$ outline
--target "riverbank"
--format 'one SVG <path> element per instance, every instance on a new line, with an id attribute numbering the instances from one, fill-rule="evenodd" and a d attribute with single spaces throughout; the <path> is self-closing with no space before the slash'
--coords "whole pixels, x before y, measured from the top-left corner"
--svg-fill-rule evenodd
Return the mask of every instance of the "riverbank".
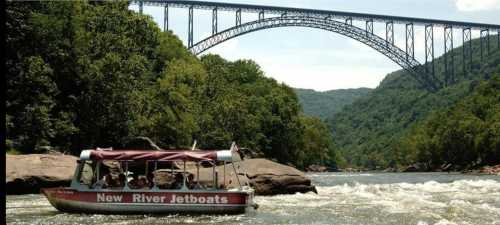
<path id="1" fill-rule="evenodd" d="M 41 188 L 65 186 L 69 186 L 75 170 L 77 157 L 71 155 L 57 154 L 43 154 L 11 155 L 6 154 L 6 194 L 39 194 Z M 248 159 L 236 164 L 243 170 L 238 174 L 242 181 L 247 181 L 255 190 L 255 195 L 267 195 L 288 194 L 316 192 L 315 186 L 311 184 L 311 180 L 302 172 L 292 167 L 284 165 L 266 159 L 258 158 L 256 159 Z M 236 180 L 234 174 L 226 173 L 234 177 L 233 180 Z M 231 164 L 226 168 L 231 168 Z M 233 181 L 233 185 L 238 184 Z M 222 167 L 217 169 L 221 171 Z M 221 177 L 218 181 L 222 181 Z M 220 177 L 223 174 L 219 173 Z M 210 168 L 206 171 L 213 169 Z"/>
<path id="2" fill-rule="evenodd" d="M 389 168 L 373 170 L 362 168 L 351 168 L 337 169 L 337 171 L 325 170 L 312 170 L 307 172 L 318 172 L 322 173 L 327 172 L 335 172 L 358 173 L 364 173 L 368 172 L 381 173 L 422 173 L 445 172 L 455 172 L 464 174 L 479 175 L 495 175 L 500 176 L 500 165 L 488 166 L 482 166 L 471 169 L 459 169 L 445 168 L 431 169 L 419 166 L 416 164 L 412 165 L 402 168 Z"/>

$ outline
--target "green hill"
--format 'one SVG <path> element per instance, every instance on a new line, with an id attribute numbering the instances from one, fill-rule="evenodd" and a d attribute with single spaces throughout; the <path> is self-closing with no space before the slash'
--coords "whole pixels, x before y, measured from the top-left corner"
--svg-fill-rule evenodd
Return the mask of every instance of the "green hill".
<path id="1" fill-rule="evenodd" d="M 479 40 L 473 40 L 473 50 L 474 54 L 472 70 L 464 74 L 462 68 L 462 48 L 456 48 L 453 52 L 455 59 L 456 82 L 433 93 L 426 91 L 404 71 L 398 71 L 388 75 L 379 86 L 368 95 L 357 100 L 352 104 L 345 107 L 341 112 L 329 116 L 328 122 L 332 130 L 335 141 L 343 156 L 349 164 L 371 168 L 392 166 L 403 163 L 394 152 L 405 147 L 400 144 L 402 137 L 408 134 L 416 124 L 423 120 L 433 112 L 443 110 L 453 106 L 460 100 L 472 94 L 481 80 L 489 79 L 495 74 L 500 74 L 500 51 L 494 46 L 495 51 L 481 63 L 479 53 Z M 444 81 L 444 72 L 443 57 L 436 59 L 436 77 Z M 495 35 L 492 40 L 496 39 Z"/>
<path id="2" fill-rule="evenodd" d="M 373 89 L 366 88 L 350 89 L 334 90 L 322 92 L 318 92 L 313 90 L 307 89 L 300 89 L 296 88 L 295 91 L 299 99 L 301 105 L 305 114 L 311 116 L 315 116 L 320 118 L 324 120 L 330 116 L 338 112 L 345 106 L 350 104 L 359 98 L 367 95 Z"/>

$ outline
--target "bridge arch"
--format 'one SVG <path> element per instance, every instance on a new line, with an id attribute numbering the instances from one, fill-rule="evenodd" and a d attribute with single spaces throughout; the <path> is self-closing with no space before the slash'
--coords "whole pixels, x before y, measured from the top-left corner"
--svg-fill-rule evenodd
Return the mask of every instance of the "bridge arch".
<path id="1" fill-rule="evenodd" d="M 409 72 L 421 84 L 430 90 L 436 89 L 436 80 L 429 76 L 424 70 L 420 63 L 414 58 L 410 56 L 404 51 L 393 44 L 378 36 L 360 28 L 347 23 L 341 22 L 335 20 L 309 16 L 284 16 L 261 19 L 236 26 L 217 33 L 205 39 L 200 41 L 189 48 L 193 54 L 198 55 L 217 45 L 229 40 L 249 33 L 267 29 L 282 27 L 301 27 L 316 28 L 340 34 L 358 41 L 374 49 L 387 57 Z"/>

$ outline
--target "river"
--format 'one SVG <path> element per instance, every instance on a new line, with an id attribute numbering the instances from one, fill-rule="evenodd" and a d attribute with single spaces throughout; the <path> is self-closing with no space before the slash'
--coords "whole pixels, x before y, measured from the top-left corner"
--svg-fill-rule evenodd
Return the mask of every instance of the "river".
<path id="1" fill-rule="evenodd" d="M 337 173 L 329 173 L 315 174 L 308 174 L 317 187 L 319 194 L 310 193 L 306 194 L 284 195 L 269 197 L 256 197 L 255 201 L 261 206 L 258 210 L 250 210 L 245 215 L 197 216 L 176 215 L 164 216 L 138 215 L 134 216 L 86 215 L 60 213 L 51 206 L 42 195 L 7 196 L 6 224 L 19 225 L 23 224 L 80 225 L 93 225 L 120 224 L 124 225 L 143 224 L 247 224 L 251 225 L 266 224 L 309 224 L 324 225 L 328 224 L 349 225 L 487 225 L 500 225 L 500 176 L 481 176 L 441 173 L 363 173 L 359 174 Z"/>

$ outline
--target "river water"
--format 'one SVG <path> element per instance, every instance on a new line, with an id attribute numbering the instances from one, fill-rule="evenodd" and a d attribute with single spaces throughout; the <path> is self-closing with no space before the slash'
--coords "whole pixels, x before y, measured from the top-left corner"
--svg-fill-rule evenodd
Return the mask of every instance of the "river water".
<path id="1" fill-rule="evenodd" d="M 42 195 L 7 196 L 6 208 L 7 224 L 18 225 L 24 224 L 79 225 L 92 225 L 121 224 L 125 225 L 144 224 L 245 224 L 253 225 L 262 224 L 304 224 L 375 225 L 500 225 L 500 176 L 478 176 L 442 173 L 363 173 L 359 174 L 337 173 L 323 173 L 321 174 L 308 174 L 317 188 L 319 194 L 310 193 L 306 194 L 284 195 L 269 197 L 256 197 L 255 201 L 261 206 L 258 210 L 250 210 L 244 215 L 198 216 L 177 215 L 163 216 L 140 215 L 132 216 L 86 215 L 60 213 L 49 204 Z"/>

